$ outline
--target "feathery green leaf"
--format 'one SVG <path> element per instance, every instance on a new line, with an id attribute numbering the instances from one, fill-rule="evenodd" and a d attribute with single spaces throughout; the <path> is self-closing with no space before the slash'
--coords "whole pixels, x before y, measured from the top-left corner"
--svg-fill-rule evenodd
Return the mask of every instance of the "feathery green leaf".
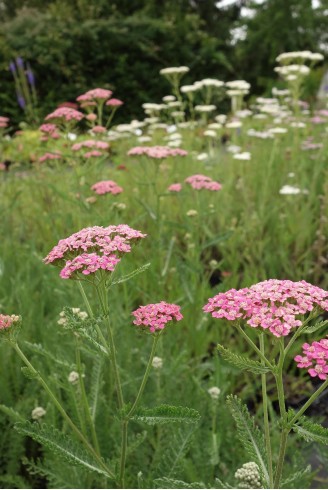
<path id="1" fill-rule="evenodd" d="M 268 372 L 269 368 L 261 364 L 260 362 L 248 359 L 247 357 L 234 353 L 228 349 L 219 344 L 217 347 L 221 355 L 225 360 L 239 369 L 248 371 L 257 374 L 264 374 Z"/>

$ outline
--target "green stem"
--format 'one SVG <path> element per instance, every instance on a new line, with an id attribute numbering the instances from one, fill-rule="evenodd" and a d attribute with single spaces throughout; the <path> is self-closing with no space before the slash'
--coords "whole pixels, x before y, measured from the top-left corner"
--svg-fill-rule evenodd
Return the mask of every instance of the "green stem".
<path id="1" fill-rule="evenodd" d="M 90 454 L 92 455 L 101 467 L 108 475 L 110 478 L 115 479 L 114 475 L 107 467 L 103 462 L 101 458 L 87 440 L 71 419 L 53 393 L 47 384 L 40 374 L 33 366 L 29 361 L 21 350 L 17 343 L 12 344 L 17 353 L 24 363 L 35 376 L 47 393 L 52 401 L 67 423 L 71 428 L 75 434 L 81 441 Z"/>
<path id="2" fill-rule="evenodd" d="M 83 408 L 84 406 L 84 413 L 91 431 L 91 434 L 93 445 L 98 455 L 100 455 L 100 450 L 94 422 L 92 418 L 89 404 L 86 393 L 85 386 L 82 374 L 82 369 L 81 358 L 78 339 L 76 339 L 76 353 L 77 367 L 79 375 L 79 384 L 81 393 Z"/>
<path id="3" fill-rule="evenodd" d="M 269 417 L 268 410 L 268 398 L 267 393 L 266 374 L 261 374 L 262 390 L 263 407 L 264 427 L 264 432 L 266 448 L 268 462 L 269 484 L 269 488 L 273 488 L 273 476 L 272 457 L 272 453 L 270 435 Z M 260 349 L 263 356 L 265 356 L 265 350 L 264 335 L 262 332 L 260 335 Z M 262 365 L 265 365 L 262 359 Z"/>
<path id="4" fill-rule="evenodd" d="M 282 432 L 281 436 L 279 453 L 274 482 L 273 488 L 278 489 L 280 486 L 280 484 L 282 473 L 284 461 L 287 442 L 288 435 L 290 430 L 284 429 Z"/>
<path id="5" fill-rule="evenodd" d="M 283 381 L 283 368 L 285 357 L 284 342 L 284 338 L 279 338 L 280 355 L 277 370 L 275 376 L 277 388 L 279 405 L 281 420 L 284 424 L 286 421 L 286 411 L 284 390 Z M 274 488 L 279 488 L 282 474 L 285 455 L 287 440 L 290 429 L 284 428 L 281 433 L 278 460 L 275 473 L 274 484 Z"/>
<path id="6" fill-rule="evenodd" d="M 127 416 L 128 419 L 130 419 L 134 413 L 137 407 L 144 390 L 146 384 L 149 376 L 152 365 L 152 363 L 160 336 L 156 335 L 153 339 L 153 344 L 146 370 L 142 381 L 135 401 Z"/>
<path id="7" fill-rule="evenodd" d="M 84 301 L 90 318 L 93 318 L 93 313 L 92 309 L 85 292 L 81 282 L 82 281 L 78 281 L 79 288 Z"/>
<path id="8" fill-rule="evenodd" d="M 292 426 L 303 414 L 318 397 L 328 386 L 328 378 L 312 395 L 309 399 L 297 413 L 294 417 L 290 422 L 290 426 Z"/>
<path id="9" fill-rule="evenodd" d="M 121 448 L 120 469 L 120 473 L 119 480 L 120 488 L 124 489 L 125 487 L 125 467 L 126 463 L 127 443 L 127 437 L 128 425 L 129 421 L 125 419 L 122 423 L 122 433 Z"/>
<path id="10" fill-rule="evenodd" d="M 246 340 L 248 343 L 259 356 L 266 366 L 270 368 L 273 372 L 274 371 L 274 367 L 262 353 L 246 333 L 241 327 L 240 325 L 237 325 L 237 328 L 241 334 Z"/>

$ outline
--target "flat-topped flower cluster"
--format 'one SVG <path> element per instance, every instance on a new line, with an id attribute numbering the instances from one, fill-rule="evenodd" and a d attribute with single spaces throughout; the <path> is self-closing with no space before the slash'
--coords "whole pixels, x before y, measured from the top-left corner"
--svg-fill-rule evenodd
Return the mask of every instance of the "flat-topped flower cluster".
<path id="1" fill-rule="evenodd" d="M 195 174 L 185 179 L 185 182 L 190 185 L 193 189 L 198 190 L 204 189 L 212 191 L 218 191 L 222 189 L 222 185 L 209 177 L 201 174 Z"/>
<path id="2" fill-rule="evenodd" d="M 158 159 L 162 159 L 170 157 L 182 156 L 183 157 L 188 155 L 188 152 L 182 149 L 178 148 L 172 148 L 164 146 L 154 146 L 150 147 L 145 146 L 135 147 L 128 151 L 129 156 L 141 155 L 145 155 L 151 158 Z"/>
<path id="3" fill-rule="evenodd" d="M 303 356 L 298 355 L 293 359 L 296 361 L 299 368 L 309 368 L 308 371 L 311 377 L 319 377 L 319 379 L 323 380 L 327 379 L 328 369 L 328 338 L 324 338 L 319 341 L 315 341 L 311 344 L 306 343 L 302 345 L 303 352 Z"/>
<path id="4" fill-rule="evenodd" d="M 146 235 L 137 230 L 132 229 L 127 225 L 123 224 L 116 226 L 101 227 L 97 226 L 85 228 L 65 239 L 60 240 L 57 245 L 53 248 L 44 260 L 45 264 L 51 264 L 63 267 L 60 274 L 62 278 L 66 279 L 76 277 L 80 272 L 84 275 L 88 275 L 95 272 L 100 269 L 109 271 L 113 271 L 123 255 L 130 252 L 133 245 L 146 236 Z"/>
<path id="5" fill-rule="evenodd" d="M 151 333 L 158 331 L 163 330 L 168 322 L 173 320 L 178 321 L 182 319 L 183 317 L 180 311 L 180 306 L 174 304 L 170 304 L 163 301 L 159 303 L 155 304 L 149 304 L 145 306 L 141 306 L 131 314 L 136 318 L 133 322 L 135 325 L 143 327 L 143 326 L 148 327 Z"/>
<path id="6" fill-rule="evenodd" d="M 99 195 L 103 195 L 109 193 L 115 195 L 123 192 L 123 188 L 119 186 L 116 182 L 111 180 L 106 180 L 108 181 L 101 181 L 94 184 L 91 188 L 95 193 Z"/>
<path id="7" fill-rule="evenodd" d="M 0 314 L 0 330 L 5 329 L 6 329 L 12 326 L 13 323 L 15 323 L 19 320 L 19 316 L 15 315 L 8 315 Z"/>
<path id="8" fill-rule="evenodd" d="M 272 279 L 255 284 L 249 288 L 245 288 L 238 290 L 233 289 L 210 298 L 207 305 L 203 308 L 205 312 L 211 313 L 214 318 L 225 318 L 232 321 L 241 319 L 245 320 L 248 325 L 254 328 L 260 327 L 264 329 L 268 329 L 276 337 L 287 336 L 293 328 L 301 326 L 303 321 L 298 317 L 312 311 L 316 306 L 323 310 L 328 310 L 328 292 L 318 287 L 312 285 L 304 281 L 295 282 L 287 280 L 280 280 Z"/>
<path id="9" fill-rule="evenodd" d="M 84 114 L 74 109 L 66 107 L 61 107 L 59 108 L 58 108 L 54 111 L 46 116 L 45 120 L 54 120 L 52 119 L 67 121 L 65 122 L 75 121 L 79 121 L 84 118 Z"/>

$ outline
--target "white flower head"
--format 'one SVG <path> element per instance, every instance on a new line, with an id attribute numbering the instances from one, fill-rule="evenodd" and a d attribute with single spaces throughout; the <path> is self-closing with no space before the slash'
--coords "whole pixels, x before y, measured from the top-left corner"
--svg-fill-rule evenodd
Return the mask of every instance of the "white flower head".
<path id="1" fill-rule="evenodd" d="M 32 410 L 31 416 L 33 420 L 37 420 L 41 418 L 46 414 L 46 410 L 42 407 L 38 406 Z"/>
<path id="2" fill-rule="evenodd" d="M 217 400 L 219 398 L 221 391 L 218 387 L 214 386 L 210 388 L 209 387 L 208 392 L 209 394 L 213 400 Z"/>
<path id="3" fill-rule="evenodd" d="M 68 379 L 69 383 L 73 384 L 77 384 L 77 383 L 79 379 L 79 373 L 75 371 L 73 371 L 69 374 Z"/>
<path id="4" fill-rule="evenodd" d="M 163 359 L 159 357 L 155 356 L 153 359 L 152 364 L 153 368 L 157 369 L 161 369 L 163 366 Z"/>

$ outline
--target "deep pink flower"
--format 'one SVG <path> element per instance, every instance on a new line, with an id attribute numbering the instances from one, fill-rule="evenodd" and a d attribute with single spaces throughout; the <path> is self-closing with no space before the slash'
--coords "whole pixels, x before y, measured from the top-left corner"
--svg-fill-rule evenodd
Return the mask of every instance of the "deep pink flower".
<path id="1" fill-rule="evenodd" d="M 60 240 L 56 246 L 51 251 L 43 261 L 47 264 L 62 265 L 66 260 L 71 260 L 82 253 L 94 253 L 111 256 L 115 253 L 119 257 L 131 251 L 131 247 L 141 239 L 146 237 L 146 235 L 137 230 L 132 229 L 127 225 L 122 224 L 117 226 L 112 225 L 105 228 L 97 226 L 85 228 L 67 238 Z"/>
<path id="2" fill-rule="evenodd" d="M 211 313 L 214 318 L 225 318 L 232 321 L 239 319 L 245 320 L 248 325 L 255 328 L 260 327 L 264 329 L 269 329 L 272 334 L 279 337 L 288 335 L 291 329 L 302 325 L 302 321 L 298 317 L 313 310 L 313 308 L 318 307 L 323 310 L 328 310 L 328 292 L 318 287 L 312 285 L 304 281 L 294 282 L 287 280 L 281 280 L 271 279 L 254 285 L 249 288 L 245 288 L 238 290 L 233 289 L 210 298 L 207 305 L 203 308 L 205 312 Z"/>
<path id="3" fill-rule="evenodd" d="M 103 153 L 97 150 L 92 150 L 90 151 L 83 154 L 85 155 L 83 155 L 85 158 L 100 157 L 104 155 Z"/>
<path id="4" fill-rule="evenodd" d="M 95 191 L 98 195 L 101 195 L 109 193 L 115 195 L 123 192 L 123 188 L 119 186 L 118 185 L 117 183 L 111 180 L 107 180 L 109 181 L 102 181 L 98 182 L 91 187 L 91 189 Z"/>
<path id="5" fill-rule="evenodd" d="M 303 357 L 299 355 L 294 358 L 299 368 L 311 368 L 307 370 L 312 378 L 317 376 L 323 380 L 327 379 L 328 367 L 328 338 L 324 338 L 319 341 L 314 341 L 312 344 L 304 343 L 302 347 L 304 356 Z"/>
<path id="6" fill-rule="evenodd" d="M 171 184 L 168 188 L 167 190 L 170 192 L 180 192 L 182 188 L 182 185 L 179 183 L 174 183 L 176 184 Z"/>
<path id="7" fill-rule="evenodd" d="M 179 148 L 173 148 L 162 146 L 155 146 L 151 147 L 143 146 L 141 147 L 135 147 L 131 149 L 128 153 L 129 156 L 141 155 L 145 155 L 151 158 L 158 159 L 162 159 L 170 157 L 181 156 L 187 156 L 188 152 Z"/>
<path id="8" fill-rule="evenodd" d="M 68 279 L 73 277 L 77 275 L 77 273 L 81 273 L 84 275 L 88 275 L 92 274 L 96 272 L 100 269 L 112 272 L 121 259 L 114 254 L 110 255 L 103 255 L 101 256 L 96 253 L 84 253 L 79 255 L 72 260 L 68 260 L 63 268 L 60 273 L 60 277 L 64 279 Z"/>
<path id="9" fill-rule="evenodd" d="M 19 320 L 19 316 L 15 315 L 8 315 L 0 314 L 0 330 L 3 330 L 13 326 L 11 325 Z"/>
<path id="10" fill-rule="evenodd" d="M 153 333 L 159 330 L 163 330 L 169 321 L 180 321 L 183 317 L 180 311 L 180 306 L 174 304 L 170 304 L 163 301 L 159 303 L 155 304 L 149 304 L 145 306 L 141 306 L 131 314 L 136 318 L 133 322 L 135 325 L 143 327 L 149 327 L 150 332 Z"/>

